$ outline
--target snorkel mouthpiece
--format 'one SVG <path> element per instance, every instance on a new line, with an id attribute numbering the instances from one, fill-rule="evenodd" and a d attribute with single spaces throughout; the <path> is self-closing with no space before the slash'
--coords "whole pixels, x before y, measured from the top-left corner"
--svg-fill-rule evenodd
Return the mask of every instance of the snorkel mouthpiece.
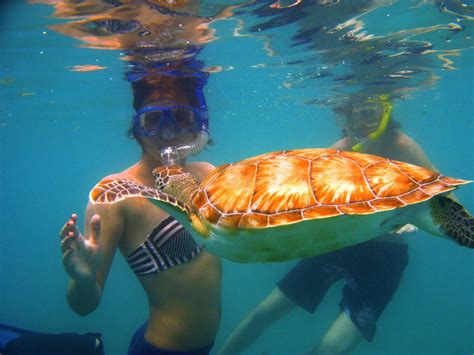
<path id="1" fill-rule="evenodd" d="M 181 161 L 180 156 L 178 152 L 177 147 L 167 147 L 162 149 L 160 154 L 161 156 L 161 160 L 163 164 L 163 166 L 179 166 Z"/>
<path id="2" fill-rule="evenodd" d="M 209 138 L 208 131 L 200 131 L 196 133 L 196 137 L 191 143 L 177 146 L 173 146 L 162 148 L 160 153 L 163 166 L 179 166 L 185 161 L 186 157 L 199 153 L 207 145 Z"/>

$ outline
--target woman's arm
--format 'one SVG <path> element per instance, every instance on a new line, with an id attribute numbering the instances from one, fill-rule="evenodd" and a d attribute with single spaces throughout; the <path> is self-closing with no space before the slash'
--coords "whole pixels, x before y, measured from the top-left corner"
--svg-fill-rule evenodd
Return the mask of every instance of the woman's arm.
<path id="1" fill-rule="evenodd" d="M 80 315 L 86 315 L 90 313 L 99 305 L 106 279 L 119 242 L 124 232 L 124 217 L 118 204 L 97 206 L 89 204 L 86 210 L 85 237 L 81 235 L 76 225 L 77 216 L 73 215 L 61 232 L 62 241 L 63 261 L 64 267 L 71 279 L 68 288 L 67 299 L 71 308 Z"/>

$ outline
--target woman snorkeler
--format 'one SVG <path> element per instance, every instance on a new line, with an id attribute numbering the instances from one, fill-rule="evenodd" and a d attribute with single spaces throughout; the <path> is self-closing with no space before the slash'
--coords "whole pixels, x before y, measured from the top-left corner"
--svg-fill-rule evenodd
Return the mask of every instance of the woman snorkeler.
<path id="1" fill-rule="evenodd" d="M 144 199 L 127 199 L 119 203 L 107 205 L 88 205 L 86 211 L 85 235 L 80 234 L 77 224 L 77 215 L 73 214 L 60 232 L 64 268 L 70 278 L 67 297 L 72 310 L 81 315 L 88 315 L 99 305 L 113 258 L 118 249 L 136 275 L 148 298 L 149 317 L 146 323 L 139 328 L 132 340 L 128 354 L 208 354 L 213 344 L 219 325 L 221 313 L 221 262 L 219 258 L 200 249 L 191 236 L 177 221 Z M 186 156 L 200 152 L 208 143 L 208 125 L 207 110 L 203 94 L 203 78 L 198 76 L 148 75 L 133 81 L 135 115 L 129 132 L 141 146 L 141 156 L 137 163 L 109 176 L 104 179 L 129 179 L 148 186 L 154 187 L 152 171 L 157 165 L 179 164 L 199 179 L 205 176 L 215 167 L 205 162 L 187 163 Z"/>

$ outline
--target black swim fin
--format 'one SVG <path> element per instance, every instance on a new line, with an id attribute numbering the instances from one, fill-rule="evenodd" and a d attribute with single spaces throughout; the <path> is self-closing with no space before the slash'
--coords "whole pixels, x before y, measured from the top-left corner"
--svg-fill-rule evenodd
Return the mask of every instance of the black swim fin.
<path id="1" fill-rule="evenodd" d="M 3 355 L 82 355 L 86 354 L 95 355 L 104 355 L 103 342 L 99 333 L 89 333 L 82 335 L 71 333 L 63 333 L 57 334 L 36 332 L 7 325 L 0 324 L 0 353 Z"/>

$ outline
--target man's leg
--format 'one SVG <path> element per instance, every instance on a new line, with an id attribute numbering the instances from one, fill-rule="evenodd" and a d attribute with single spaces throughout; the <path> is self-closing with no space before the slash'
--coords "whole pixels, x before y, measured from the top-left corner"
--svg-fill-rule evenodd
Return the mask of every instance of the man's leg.
<path id="1" fill-rule="evenodd" d="M 296 304 L 286 296 L 277 287 L 248 314 L 245 317 L 227 339 L 218 353 L 222 355 L 227 354 L 238 354 L 244 350 L 269 326 L 280 319 L 296 307 Z"/>
<path id="2" fill-rule="evenodd" d="M 408 250 L 407 245 L 387 242 L 367 242 L 353 248 L 354 254 L 347 256 L 344 268 L 350 273 L 350 277 L 346 277 L 347 284 L 343 287 L 343 298 L 339 304 L 341 312 L 326 333 L 321 343 L 314 353 L 319 354 L 347 354 L 355 348 L 363 338 L 371 342 L 375 334 L 377 321 L 396 291 L 408 261 Z"/>
<path id="3" fill-rule="evenodd" d="M 345 312 L 340 312 L 338 316 L 324 336 L 322 341 L 318 347 L 314 350 L 313 354 L 322 355 L 338 355 L 347 354 L 357 346 L 364 337 L 356 326 L 346 314 Z"/>

